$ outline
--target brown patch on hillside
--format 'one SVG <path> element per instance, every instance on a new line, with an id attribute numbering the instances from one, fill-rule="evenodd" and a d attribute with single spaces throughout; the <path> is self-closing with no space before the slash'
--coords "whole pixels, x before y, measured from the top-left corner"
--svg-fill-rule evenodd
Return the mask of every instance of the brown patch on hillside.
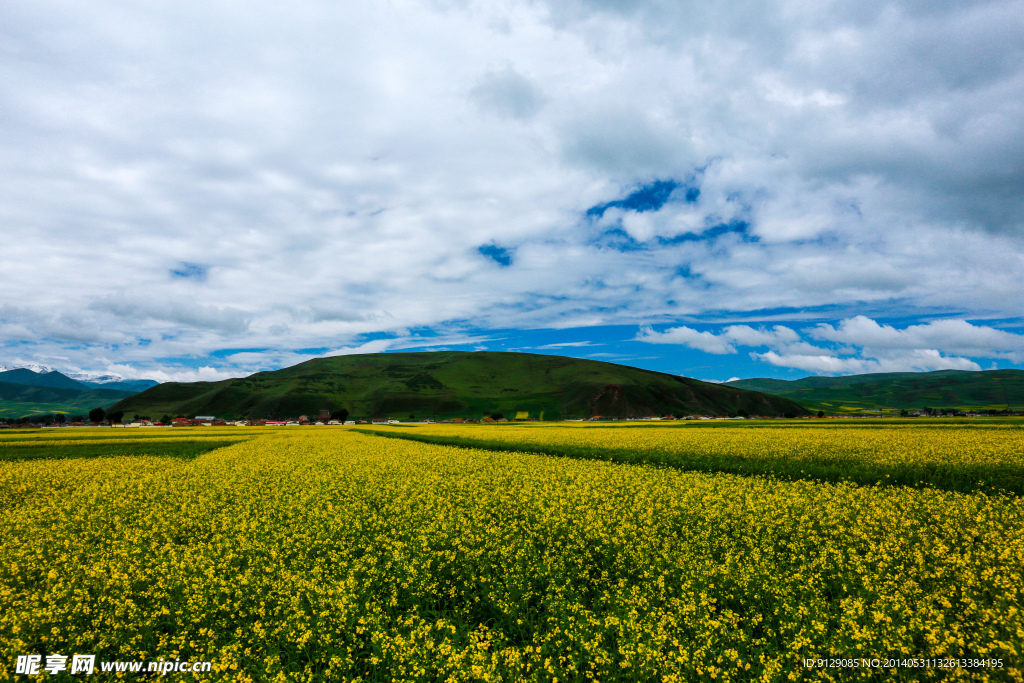
<path id="1" fill-rule="evenodd" d="M 629 401 L 624 390 L 619 385 L 609 384 L 594 394 L 588 401 L 589 416 L 639 417 L 639 415 L 636 408 Z"/>

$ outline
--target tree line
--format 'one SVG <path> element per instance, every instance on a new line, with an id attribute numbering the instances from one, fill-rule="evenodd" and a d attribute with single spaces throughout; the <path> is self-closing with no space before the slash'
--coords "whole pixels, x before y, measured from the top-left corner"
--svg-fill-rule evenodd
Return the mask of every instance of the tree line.
<path id="1" fill-rule="evenodd" d="M 25 415 L 17 418 L 0 418 L 0 422 L 6 422 L 10 424 L 28 424 L 59 425 L 71 423 L 100 423 L 104 422 L 119 423 L 125 419 L 125 412 L 118 410 L 108 412 L 100 406 L 89 411 L 88 415 L 58 413 L 36 414 Z M 150 416 L 134 414 L 131 421 L 136 422 L 143 420 L 151 420 Z M 165 415 L 159 420 L 167 425 L 172 421 L 171 415 Z"/>

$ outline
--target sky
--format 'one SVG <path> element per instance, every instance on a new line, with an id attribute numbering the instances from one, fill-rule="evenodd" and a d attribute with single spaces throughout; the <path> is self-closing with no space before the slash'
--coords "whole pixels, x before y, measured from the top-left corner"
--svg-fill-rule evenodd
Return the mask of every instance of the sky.
<path id="1" fill-rule="evenodd" d="M 1024 2 L 738 0 L 729 4 L 671 0 L 443 0 L 139 2 L 12 0 L 0 4 L 0 363 L 178 381 L 215 380 L 339 354 L 450 349 L 551 353 L 616 362 L 709 380 L 1024 366 Z"/>

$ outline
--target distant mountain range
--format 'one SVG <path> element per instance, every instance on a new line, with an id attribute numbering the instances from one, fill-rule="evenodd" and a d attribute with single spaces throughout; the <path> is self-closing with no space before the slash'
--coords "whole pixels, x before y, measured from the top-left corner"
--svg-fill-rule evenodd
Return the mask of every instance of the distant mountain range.
<path id="1" fill-rule="evenodd" d="M 54 371 L 54 368 L 41 364 L 28 364 L 11 366 L 4 364 L 0 364 L 0 372 L 4 372 L 16 369 L 26 369 L 39 374 L 45 374 Z"/>
<path id="2" fill-rule="evenodd" d="M 100 376 L 102 380 L 83 381 L 43 366 L 34 366 L 30 368 L 12 368 L 1 366 L 6 369 L 0 371 L 0 416 L 13 417 L 50 413 L 83 414 L 96 407 L 107 408 L 120 400 L 158 384 L 153 380 L 127 380 L 112 376 Z"/>
<path id="3" fill-rule="evenodd" d="M 0 382 L 30 386 L 82 390 L 89 389 L 86 385 L 70 378 L 59 372 L 53 371 L 41 373 L 25 368 L 19 368 L 0 372 Z"/>
<path id="4" fill-rule="evenodd" d="M 128 414 L 185 416 L 206 415 L 229 418 L 272 418 L 314 416 L 322 410 L 346 410 L 353 417 L 439 418 L 444 417 L 478 417 L 499 413 L 506 416 L 525 415 L 550 419 L 593 416 L 634 417 L 689 414 L 726 415 L 803 415 L 807 412 L 791 400 L 693 379 L 604 362 L 557 356 L 521 353 L 444 351 L 440 352 L 367 354 L 314 359 L 289 368 L 216 382 L 164 383 L 123 400 L 111 408 Z"/>
<path id="5" fill-rule="evenodd" d="M 983 410 L 1021 409 L 1024 405 L 1024 370 L 961 371 L 956 369 L 922 373 L 881 373 L 834 377 L 809 377 L 793 381 L 764 378 L 734 380 L 725 384 L 733 387 L 768 393 L 792 399 L 809 410 L 831 412 L 854 412 L 866 410 L 897 409 L 948 408 Z"/>
<path id="6" fill-rule="evenodd" d="M 135 393 L 159 384 L 157 381 L 148 379 L 127 380 L 117 375 L 99 375 L 83 373 L 73 373 L 65 374 L 44 366 L 38 365 L 16 368 L 0 365 L 0 382 L 7 382 L 16 384 L 85 390 L 86 389 L 110 389 Z"/>

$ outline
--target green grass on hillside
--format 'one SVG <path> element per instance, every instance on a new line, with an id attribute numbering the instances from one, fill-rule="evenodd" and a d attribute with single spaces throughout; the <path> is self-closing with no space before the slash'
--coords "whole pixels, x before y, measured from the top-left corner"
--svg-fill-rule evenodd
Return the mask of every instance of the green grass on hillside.
<path id="1" fill-rule="evenodd" d="M 92 389 L 82 390 L 70 388 L 35 386 L 4 382 L 0 382 L 0 418 L 16 419 L 22 416 L 60 413 L 67 414 L 86 414 L 92 409 L 98 407 L 107 408 L 129 396 L 132 392 L 109 389 Z"/>
<path id="2" fill-rule="evenodd" d="M 1024 410 L 1024 370 L 995 370 L 978 372 L 958 371 L 941 371 L 925 373 L 903 373 L 871 374 L 842 377 L 812 377 L 791 381 L 761 378 L 729 382 L 729 386 L 767 392 L 794 400 L 811 411 L 842 412 L 935 408 L 967 410 Z"/>
<path id="3" fill-rule="evenodd" d="M 291 367 L 220 382 L 166 383 L 126 399 L 113 407 L 128 414 L 215 415 L 219 417 L 276 418 L 318 414 L 320 410 L 347 410 L 352 418 L 394 417 L 401 418 L 478 417 L 495 413 L 511 416 L 521 412 L 552 419 L 595 415 L 638 416 L 696 412 L 715 415 L 805 413 L 799 406 L 790 401 L 700 381 L 611 363 L 541 354 L 447 351 L 443 352 L 369 354 L 316 359 Z"/>

